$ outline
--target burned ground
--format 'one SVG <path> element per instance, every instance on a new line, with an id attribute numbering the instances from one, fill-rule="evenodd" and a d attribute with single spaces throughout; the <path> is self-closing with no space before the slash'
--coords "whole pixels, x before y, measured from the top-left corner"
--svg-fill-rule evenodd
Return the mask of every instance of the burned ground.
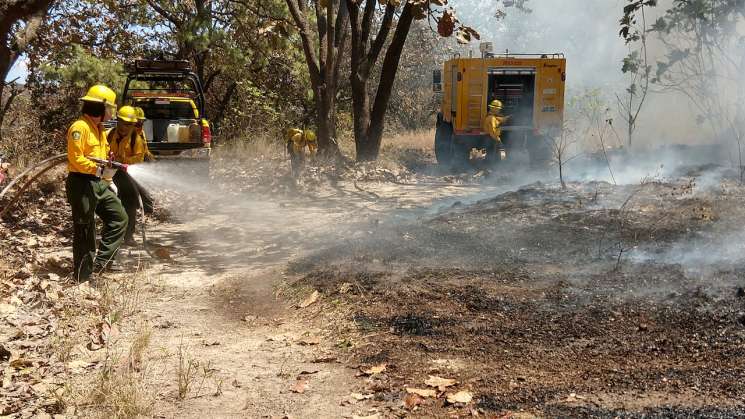
<path id="1" fill-rule="evenodd" d="M 383 222 L 365 236 L 294 262 L 291 271 L 299 278 L 294 286 L 316 289 L 345 308 L 347 322 L 334 331 L 357 343 L 350 348 L 353 358 L 363 366 L 385 363 L 388 371 L 368 384 L 383 391 L 375 400 L 395 414 L 401 414 L 399 402 L 407 387 L 421 387 L 429 375 L 453 378 L 474 394 L 477 407 L 487 413 L 526 412 L 543 416 L 636 417 L 728 417 L 745 414 L 742 397 L 745 369 L 740 361 L 745 353 L 745 300 L 737 294 L 745 269 L 742 259 L 725 266 L 688 266 L 664 257 L 673 247 L 715 236 L 745 219 L 737 186 L 726 180 L 721 188 L 698 189 L 690 178 L 623 186 L 600 183 L 571 184 L 567 191 L 538 183 L 470 204 L 457 203 L 442 213 L 414 222 Z M 425 417 L 464 413 L 462 408 L 429 398 L 413 414 Z"/>
<path id="2" fill-rule="evenodd" d="M 743 415 L 745 328 L 743 188 L 719 167 L 687 169 L 668 177 L 647 178 L 640 184 L 619 185 L 603 182 L 569 182 L 567 189 L 521 177 L 475 173 L 453 176 L 361 165 L 338 171 L 315 166 L 298 183 L 281 173 L 271 178 L 265 168 L 228 164 L 218 168 L 211 184 L 173 184 L 157 192 L 158 214 L 148 224 L 148 255 L 133 250 L 122 256 L 122 263 L 149 263 L 134 293 L 142 303 L 115 324 L 127 336 L 135 335 L 139 324 L 152 324 L 152 350 L 142 358 L 166 373 L 142 378 L 145 411 L 164 416 L 259 416 L 285 412 L 301 417 L 379 416 L 384 417 L 463 417 L 472 415 L 526 417 L 730 417 Z M 85 323 L 70 315 L 80 288 L 63 276 L 69 268 L 69 223 L 61 189 L 41 200 L 6 218 L 3 234 L 3 283 L 11 286 L 3 296 L 8 344 L 15 367 L 3 369 L 7 412 L 106 412 L 108 402 L 95 408 L 85 399 L 43 397 L 33 386 L 40 382 L 53 389 L 63 388 L 71 377 L 85 385 L 106 368 L 101 349 L 81 348 L 111 316 L 99 302 Z M 212 396 L 199 392 L 179 399 L 176 377 L 185 347 L 203 368 Z M 43 333 L 31 336 L 22 320 L 29 313 L 46 317 Z M 60 354 L 51 351 L 53 336 L 62 336 L 75 351 Z M 458 381 L 439 388 L 426 385 L 431 375 Z M 112 283 L 126 282 L 127 275 L 111 275 Z M 38 351 L 22 346 L 33 337 Z M 21 340 L 15 329 L 25 330 L 30 338 Z M 118 337 L 112 345 L 130 344 Z M 121 371 L 131 371 L 126 359 Z M 30 358 L 31 366 L 16 360 Z"/>

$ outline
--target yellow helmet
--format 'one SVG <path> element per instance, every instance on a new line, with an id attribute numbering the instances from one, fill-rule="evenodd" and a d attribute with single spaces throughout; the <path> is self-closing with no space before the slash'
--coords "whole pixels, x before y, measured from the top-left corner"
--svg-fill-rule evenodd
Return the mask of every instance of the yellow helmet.
<path id="1" fill-rule="evenodd" d="M 316 142 L 316 134 L 311 130 L 308 129 L 304 130 L 303 134 L 305 141 L 310 142 Z"/>
<path id="2" fill-rule="evenodd" d="M 285 131 L 285 137 L 287 141 L 289 141 L 296 135 L 301 134 L 304 132 L 303 131 L 297 128 L 287 128 Z"/>
<path id="3" fill-rule="evenodd" d="M 134 123 L 138 121 L 137 113 L 135 108 L 131 106 L 123 106 L 118 110 L 117 117 L 118 120 L 126 122 Z"/>
<path id="4" fill-rule="evenodd" d="M 135 107 L 136 116 L 138 121 L 142 121 L 146 120 L 146 117 L 144 111 L 141 107 Z"/>
<path id="5" fill-rule="evenodd" d="M 489 105 L 489 110 L 492 111 L 501 111 L 503 107 L 503 105 L 501 101 L 494 99 L 496 100 L 492 100 Z"/>
<path id="6" fill-rule="evenodd" d="M 108 106 L 116 107 L 116 94 L 113 90 L 106 86 L 102 85 L 95 85 L 90 88 L 85 96 L 79 99 L 83 101 L 94 102 L 102 103 Z"/>

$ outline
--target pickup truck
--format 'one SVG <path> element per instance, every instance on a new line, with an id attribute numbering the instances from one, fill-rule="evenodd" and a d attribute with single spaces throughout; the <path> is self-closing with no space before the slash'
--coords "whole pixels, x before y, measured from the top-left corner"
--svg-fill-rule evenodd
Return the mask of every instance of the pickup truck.
<path id="1" fill-rule="evenodd" d="M 122 95 L 123 103 L 143 108 L 146 119 L 143 127 L 150 151 L 158 157 L 173 158 L 186 158 L 209 160 L 211 153 L 212 134 L 210 124 L 204 113 L 205 103 L 201 82 L 197 76 L 191 69 L 188 61 L 136 60 L 130 67 Z"/>

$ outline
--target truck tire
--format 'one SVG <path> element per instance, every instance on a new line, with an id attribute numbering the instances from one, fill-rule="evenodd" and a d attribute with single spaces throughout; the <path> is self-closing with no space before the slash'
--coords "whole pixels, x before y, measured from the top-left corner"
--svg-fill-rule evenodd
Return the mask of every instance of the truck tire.
<path id="1" fill-rule="evenodd" d="M 437 119 L 434 148 L 435 150 L 435 154 L 438 164 L 445 166 L 451 166 L 453 159 L 453 147 L 454 143 L 453 138 L 453 132 L 452 125 L 444 121 L 441 114 L 438 114 Z"/>
<path id="2" fill-rule="evenodd" d="M 470 166 L 470 154 L 473 147 L 466 144 L 461 140 L 454 136 L 451 142 L 451 152 L 450 150 L 451 159 L 449 167 L 456 172 L 467 170 Z"/>

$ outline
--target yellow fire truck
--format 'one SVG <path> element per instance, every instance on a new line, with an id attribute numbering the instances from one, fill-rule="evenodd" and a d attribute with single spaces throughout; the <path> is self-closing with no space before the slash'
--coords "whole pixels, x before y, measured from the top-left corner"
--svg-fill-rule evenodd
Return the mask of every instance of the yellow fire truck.
<path id="1" fill-rule="evenodd" d="M 461 167 L 468 164 L 472 149 L 485 150 L 487 161 L 495 161 L 496 144 L 483 130 L 482 123 L 487 113 L 487 104 L 496 99 L 503 103 L 502 115 L 509 117 L 502 127 L 502 140 L 509 156 L 518 149 L 527 150 L 532 164 L 540 164 L 550 159 L 551 151 L 547 137 L 560 135 L 563 122 L 566 60 L 562 53 L 546 54 L 491 54 L 489 44 L 481 44 L 482 58 L 462 58 L 457 56 L 445 62 L 442 70 L 434 70 L 434 91 L 441 94 L 441 103 L 438 115 L 435 139 L 435 153 L 439 164 L 447 166 Z"/>

